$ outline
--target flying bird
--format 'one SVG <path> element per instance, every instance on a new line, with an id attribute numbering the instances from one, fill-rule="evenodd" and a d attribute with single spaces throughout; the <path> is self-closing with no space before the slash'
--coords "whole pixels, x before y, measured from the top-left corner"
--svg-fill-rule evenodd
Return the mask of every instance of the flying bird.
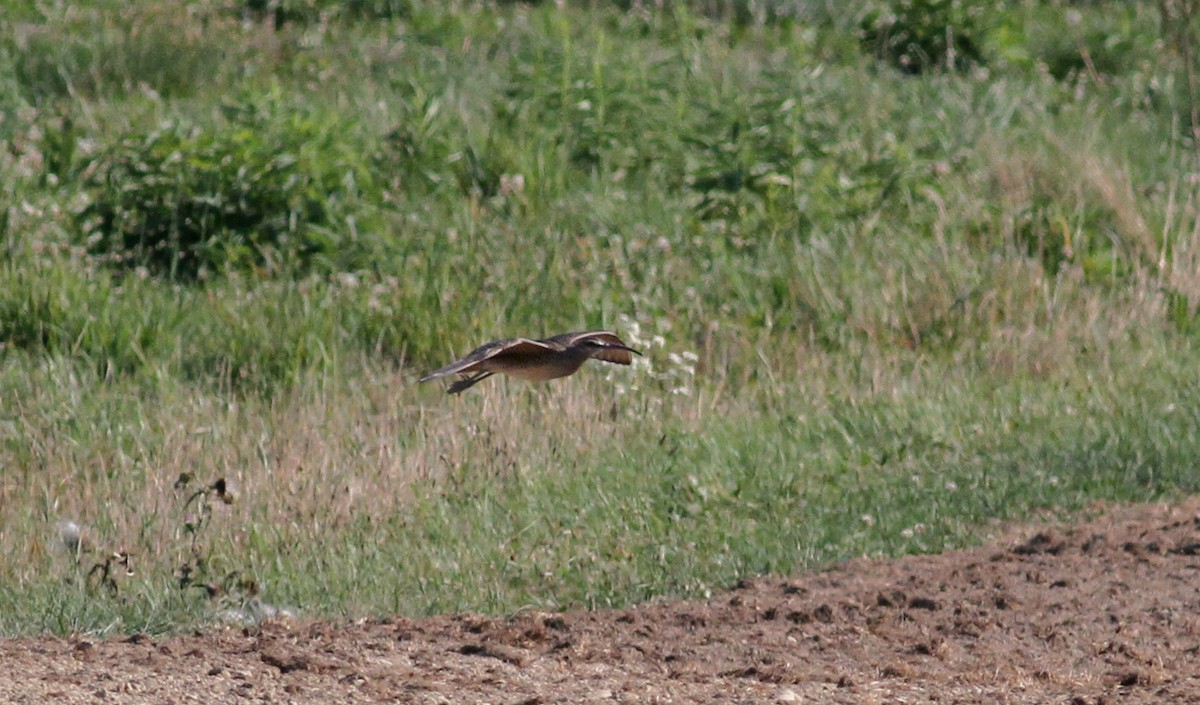
<path id="1" fill-rule="evenodd" d="M 424 382 L 456 374 L 463 375 L 447 389 L 448 394 L 460 393 L 493 374 L 501 373 L 529 381 L 538 381 L 567 376 L 576 372 L 586 360 L 593 358 L 607 362 L 624 365 L 632 364 L 634 354 L 643 354 L 628 346 L 614 333 L 606 331 L 569 332 L 540 340 L 521 338 L 498 340 L 480 346 L 464 357 L 433 372 L 418 381 Z"/>

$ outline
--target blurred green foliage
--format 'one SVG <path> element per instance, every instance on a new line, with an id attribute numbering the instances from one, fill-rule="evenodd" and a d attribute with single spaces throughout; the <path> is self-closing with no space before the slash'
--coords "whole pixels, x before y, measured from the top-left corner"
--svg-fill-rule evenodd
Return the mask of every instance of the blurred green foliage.
<path id="1" fill-rule="evenodd" d="M 75 216 L 88 250 L 105 262 L 123 267 L 145 267 L 155 274 L 180 279 L 204 278 L 234 270 L 257 272 L 264 276 L 311 271 L 314 267 L 328 271 L 354 270 L 367 266 L 369 250 L 364 245 L 379 221 L 372 215 L 381 194 L 372 145 L 354 141 L 352 126 L 338 116 L 292 108 L 274 99 L 223 105 L 224 121 L 208 129 L 180 120 L 171 120 L 149 132 L 126 135 L 79 166 L 82 183 L 91 199 Z"/>
<path id="2" fill-rule="evenodd" d="M 973 0 L 893 0 L 872 6 L 859 22 L 863 46 L 877 58 L 905 72 L 915 74 L 939 68 L 957 70 L 985 63 L 986 35 L 995 19 L 1000 4 Z"/>

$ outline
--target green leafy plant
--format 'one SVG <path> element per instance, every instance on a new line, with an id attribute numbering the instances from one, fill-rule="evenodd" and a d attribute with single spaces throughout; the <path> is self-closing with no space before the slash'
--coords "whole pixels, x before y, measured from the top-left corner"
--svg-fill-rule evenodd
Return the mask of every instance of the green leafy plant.
<path id="1" fill-rule="evenodd" d="M 963 0 L 892 0 L 882 7 L 877 7 L 868 12 L 860 22 L 861 40 L 865 48 L 878 58 L 908 73 L 920 73 L 937 68 L 961 69 L 973 64 L 984 63 L 983 46 L 984 18 L 989 10 L 988 3 L 970 2 Z"/>
<path id="2" fill-rule="evenodd" d="M 11 38 L 0 32 L 0 54 L 7 54 L 5 72 L 23 98 L 36 105 L 53 105 L 56 101 L 83 96 L 112 96 L 152 92 L 165 98 L 189 95 L 213 79 L 213 65 L 219 65 L 229 50 L 228 34 L 221 39 L 214 33 L 181 32 L 179 28 L 193 20 L 199 12 L 196 7 L 170 3 L 124 3 L 107 6 L 85 3 L 65 12 L 52 11 L 49 6 L 39 7 Z M 228 32 L 237 32 L 229 21 L 222 28 Z"/>
<path id="3" fill-rule="evenodd" d="M 325 19 L 338 18 L 353 20 L 357 19 L 384 20 L 404 18 L 421 9 L 423 3 L 412 0 L 244 0 L 231 6 L 231 10 L 245 17 L 270 20 L 277 30 L 289 23 L 309 25 Z"/>
<path id="4" fill-rule="evenodd" d="M 1060 81 L 1083 75 L 1099 82 L 1145 65 L 1155 59 L 1158 26 L 1171 27 L 1169 20 L 1161 22 L 1149 11 L 1148 4 L 1116 2 L 1083 3 L 1043 3 L 1028 6 L 1021 11 L 1001 13 L 991 37 L 997 54 L 1011 65 L 1044 70 Z"/>
<path id="5" fill-rule="evenodd" d="M 193 281 L 234 269 L 269 275 L 324 266 L 332 269 L 364 261 L 361 249 L 350 244 L 369 209 L 359 203 L 360 195 L 379 193 L 369 158 L 361 155 L 362 145 L 349 142 L 334 121 L 324 116 L 285 108 L 272 101 L 263 106 L 252 102 L 226 108 L 227 124 L 207 129 L 176 118 L 152 132 L 129 134 L 86 164 L 82 172 L 91 201 L 76 213 L 76 222 L 87 249 L 108 263 L 122 267 L 146 267 L 152 274 Z"/>

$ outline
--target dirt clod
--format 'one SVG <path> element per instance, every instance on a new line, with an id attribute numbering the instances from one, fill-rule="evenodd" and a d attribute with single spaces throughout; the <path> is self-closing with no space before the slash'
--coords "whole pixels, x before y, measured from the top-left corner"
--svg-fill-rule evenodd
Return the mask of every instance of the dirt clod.
<path id="1" fill-rule="evenodd" d="M 304 670 L 309 667 L 309 659 L 303 655 L 299 654 L 286 654 L 274 652 L 264 652 L 261 656 L 262 661 L 267 664 L 273 666 L 283 673 L 289 673 L 293 671 Z"/>

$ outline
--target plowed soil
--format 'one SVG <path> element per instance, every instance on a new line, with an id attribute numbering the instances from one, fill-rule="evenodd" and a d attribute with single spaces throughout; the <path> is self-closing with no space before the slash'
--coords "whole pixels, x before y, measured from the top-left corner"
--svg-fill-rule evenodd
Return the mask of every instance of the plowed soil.
<path id="1" fill-rule="evenodd" d="M 1113 509 L 1080 526 L 1033 526 L 976 549 L 886 561 L 855 560 L 817 574 L 751 580 L 707 601 L 656 603 L 613 612 L 521 613 L 506 619 L 464 615 L 418 619 L 395 618 L 349 623 L 279 622 L 248 629 L 218 629 L 195 636 L 156 638 L 138 635 L 110 640 L 50 638 L 0 640 L 0 703 L 675 703 L 716 702 L 841 703 L 1200 703 L 1200 502 L 1199 498 L 1172 506 L 1152 505 Z"/>

